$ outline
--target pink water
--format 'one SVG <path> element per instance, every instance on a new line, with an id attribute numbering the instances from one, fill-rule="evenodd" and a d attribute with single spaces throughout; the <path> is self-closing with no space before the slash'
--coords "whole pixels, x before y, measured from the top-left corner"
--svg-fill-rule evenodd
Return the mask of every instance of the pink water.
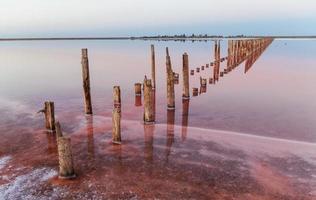
<path id="1" fill-rule="evenodd" d="M 26 199 L 38 199 L 50 197 L 54 199 L 100 199 L 104 198 L 139 199 L 148 198 L 173 199 L 314 199 L 316 194 L 315 140 L 316 120 L 315 64 L 316 40 L 275 40 L 245 74 L 244 62 L 230 73 L 225 75 L 214 85 L 208 85 L 206 93 L 191 98 L 189 103 L 183 105 L 181 97 L 182 86 L 181 82 L 182 54 L 186 51 L 189 55 L 190 68 L 194 69 L 213 60 L 213 42 L 201 42 L 107 41 L 56 41 L 4 42 L 0 43 L 0 136 L 0 199 L 15 199 L 22 196 Z M 57 180 L 58 162 L 55 138 L 44 131 L 44 120 L 42 115 L 36 113 L 47 99 L 55 101 L 56 117 L 61 123 L 64 132 L 72 137 L 75 168 L 78 178 L 72 181 L 61 181 Z M 145 126 L 141 125 L 143 106 L 136 107 L 133 91 L 134 83 L 142 81 L 145 74 L 150 75 L 150 43 L 155 44 L 157 65 L 156 115 L 157 123 L 153 126 Z M 82 47 L 88 47 L 89 54 L 92 96 L 94 116 L 88 117 L 83 114 L 82 82 L 81 78 L 80 51 Z M 122 146 L 112 146 L 111 138 L 112 85 L 120 85 L 122 92 L 122 136 L 123 142 Z M 180 84 L 176 86 L 176 109 L 175 113 L 166 111 L 165 49 L 168 45 L 174 70 L 180 74 Z M 211 76 L 212 69 L 206 69 L 200 73 L 190 77 L 191 87 L 199 87 L 199 76 L 207 78 Z M 221 57 L 227 56 L 225 39 L 221 45 Z M 188 108 L 189 115 L 183 114 Z"/>

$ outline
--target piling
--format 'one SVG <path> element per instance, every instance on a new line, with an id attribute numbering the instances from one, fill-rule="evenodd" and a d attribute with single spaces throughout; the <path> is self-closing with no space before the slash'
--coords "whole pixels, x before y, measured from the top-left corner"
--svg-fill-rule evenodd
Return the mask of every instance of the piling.
<path id="1" fill-rule="evenodd" d="M 90 90 L 90 81 L 89 68 L 88 55 L 88 51 L 85 47 L 85 49 L 82 49 L 82 56 L 81 60 L 82 68 L 83 86 L 84 92 L 85 112 L 87 114 L 92 114 L 92 106 Z"/>
<path id="2" fill-rule="evenodd" d="M 153 93 L 151 81 L 150 79 L 148 80 L 145 76 L 144 83 L 144 119 L 144 124 L 153 124 L 155 121 L 154 110 L 153 97 Z"/>
<path id="3" fill-rule="evenodd" d="M 213 84 L 213 78 L 209 78 L 209 84 Z"/>
<path id="4" fill-rule="evenodd" d="M 154 89 L 156 88 L 156 84 L 155 69 L 155 50 L 154 45 L 151 45 L 151 67 L 152 83 L 152 88 Z"/>
<path id="5" fill-rule="evenodd" d="M 59 165 L 59 178 L 62 179 L 71 179 L 76 177 L 73 164 L 73 160 L 71 146 L 71 139 L 67 137 L 62 136 L 57 138 L 58 147 Z"/>
<path id="6" fill-rule="evenodd" d="M 189 65 L 188 54 L 186 53 L 183 54 L 183 60 L 182 58 L 183 62 L 183 96 L 182 94 L 183 99 L 188 99 L 190 98 L 189 83 Z"/>
<path id="7" fill-rule="evenodd" d="M 142 84 L 140 83 L 136 83 L 134 84 L 135 92 L 135 96 L 141 96 L 142 91 L 141 88 Z"/>
<path id="8" fill-rule="evenodd" d="M 206 86 L 207 84 L 207 79 L 202 79 L 204 78 L 200 77 L 200 85 L 202 86 Z"/>
<path id="9" fill-rule="evenodd" d="M 55 129 L 55 124 L 54 107 L 54 102 L 48 101 L 47 100 L 44 104 L 44 109 L 43 111 L 45 115 L 45 125 L 46 129 L 48 129 L 50 131 L 54 131 Z"/>
<path id="10" fill-rule="evenodd" d="M 174 82 L 174 77 L 172 69 L 170 56 L 169 53 L 168 46 L 166 49 L 166 63 L 167 81 L 167 109 L 170 110 L 174 110 L 175 108 L 175 99 Z"/>
<path id="11" fill-rule="evenodd" d="M 194 96 L 198 96 L 198 88 L 192 88 L 192 95 Z"/>
<path id="12" fill-rule="evenodd" d="M 113 89 L 113 96 L 114 106 L 112 114 L 112 142 L 115 144 L 121 144 L 121 100 L 120 87 L 118 86 L 114 86 Z"/>
<path id="13" fill-rule="evenodd" d="M 174 84 L 178 84 L 179 82 L 179 74 L 174 72 L 173 74 L 174 76 Z"/>
<path id="14" fill-rule="evenodd" d="M 56 133 L 56 137 L 58 138 L 63 136 L 62 133 L 60 123 L 58 121 L 55 123 Z"/>

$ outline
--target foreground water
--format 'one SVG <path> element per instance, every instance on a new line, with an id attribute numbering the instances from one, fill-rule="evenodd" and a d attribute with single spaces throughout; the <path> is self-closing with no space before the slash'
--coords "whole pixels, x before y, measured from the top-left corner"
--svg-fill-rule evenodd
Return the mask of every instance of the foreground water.
<path id="1" fill-rule="evenodd" d="M 315 64 L 316 40 L 275 40 L 245 74 L 244 62 L 230 73 L 222 76 L 217 84 L 207 86 L 207 92 L 192 98 L 189 102 L 183 103 L 181 97 L 182 84 L 176 85 L 176 112 L 166 112 L 165 49 L 168 45 L 174 70 L 181 74 L 183 52 L 188 52 L 191 69 L 204 65 L 214 59 L 213 42 L 197 42 L 101 41 L 44 41 L 4 42 L 0 43 L 0 114 L 0 199 L 14 199 L 22 197 L 26 199 L 61 199 L 77 198 L 96 199 L 107 198 L 140 199 L 144 198 L 217 199 L 313 199 L 316 195 L 316 165 L 315 161 L 316 145 L 316 123 Z M 56 116 L 61 123 L 64 131 L 72 137 L 75 167 L 78 179 L 70 181 L 61 181 L 57 179 L 58 164 L 55 138 L 44 130 L 43 116 L 35 113 L 42 108 L 45 100 L 55 101 Z M 157 69 L 156 112 L 157 124 L 150 126 L 141 125 L 143 106 L 135 107 L 134 83 L 142 81 L 145 74 L 150 75 L 150 60 L 149 49 L 152 42 L 156 48 Z M 96 115 L 88 117 L 83 114 L 82 82 L 79 50 L 87 46 L 89 53 L 93 107 Z M 112 146 L 111 138 L 112 85 L 120 85 L 122 92 L 122 128 L 123 146 Z M 212 76 L 212 70 L 207 69 L 195 76 L 190 76 L 191 87 L 199 87 L 198 76 L 207 77 Z M 227 55 L 227 41 L 223 40 L 221 52 L 222 57 Z"/>

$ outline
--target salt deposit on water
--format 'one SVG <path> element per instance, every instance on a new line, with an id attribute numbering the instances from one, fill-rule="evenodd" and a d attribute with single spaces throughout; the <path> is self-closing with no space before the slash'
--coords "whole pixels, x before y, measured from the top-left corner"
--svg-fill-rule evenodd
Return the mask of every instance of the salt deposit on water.
<path id="1" fill-rule="evenodd" d="M 0 160 L 0 169 L 4 168 L 11 158 L 10 156 L 3 156 L 5 157 L 1 157 Z"/>
<path id="2" fill-rule="evenodd" d="M 16 177 L 12 182 L 0 186 L 0 199 L 6 200 L 25 199 L 23 200 L 44 199 L 52 199 L 51 193 L 47 196 L 39 193 L 41 191 L 37 190 L 49 179 L 57 175 L 57 173 L 55 170 L 46 168 L 40 168 L 42 169 L 37 169 L 28 173 L 27 174 Z"/>

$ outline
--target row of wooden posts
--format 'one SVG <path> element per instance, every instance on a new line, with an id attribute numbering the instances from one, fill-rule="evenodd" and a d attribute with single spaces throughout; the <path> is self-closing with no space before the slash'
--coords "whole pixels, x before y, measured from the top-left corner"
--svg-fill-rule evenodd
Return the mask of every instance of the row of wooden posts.
<path id="1" fill-rule="evenodd" d="M 45 125 L 48 130 L 52 131 L 56 134 L 59 160 L 59 177 L 65 179 L 74 178 L 75 174 L 71 149 L 71 141 L 69 137 L 63 135 L 60 124 L 57 120 L 55 123 L 54 106 L 54 102 L 44 102 L 44 110 L 40 110 L 45 114 Z M 227 59 L 227 67 L 226 71 L 232 70 L 236 65 L 240 63 L 256 49 L 264 48 L 272 41 L 267 39 L 258 39 L 258 40 L 233 41 L 229 41 L 228 50 L 228 56 L 225 58 L 220 58 L 220 42 L 215 42 L 215 61 L 206 65 L 207 69 L 210 66 L 214 66 L 213 75 L 214 82 L 218 80 L 218 74 L 220 74 L 220 62 Z M 151 45 L 151 79 L 149 79 L 145 76 L 143 83 L 135 83 L 135 96 L 142 96 L 142 87 L 143 85 L 144 107 L 143 121 L 145 125 L 155 123 L 155 97 L 154 99 L 156 85 L 155 68 L 155 50 L 153 45 Z M 120 86 L 113 86 L 113 101 L 112 124 L 112 140 L 114 144 L 121 144 L 121 93 Z M 84 102 L 85 114 L 89 115 L 93 114 L 90 87 L 90 80 L 88 54 L 88 50 L 83 48 L 81 52 L 82 76 L 83 80 Z M 168 46 L 166 49 L 166 66 L 167 88 L 167 110 L 175 110 L 175 83 L 179 76 L 178 74 L 173 71 Z M 183 85 L 182 98 L 186 100 L 190 99 L 189 80 L 189 62 L 188 53 L 183 53 L 182 58 L 183 67 L 182 69 Z M 201 86 L 207 86 L 207 79 L 200 78 L 200 82 Z M 193 88 L 193 95 L 198 92 L 198 88 Z M 194 74 L 191 70 L 191 75 L 195 75 Z"/>

